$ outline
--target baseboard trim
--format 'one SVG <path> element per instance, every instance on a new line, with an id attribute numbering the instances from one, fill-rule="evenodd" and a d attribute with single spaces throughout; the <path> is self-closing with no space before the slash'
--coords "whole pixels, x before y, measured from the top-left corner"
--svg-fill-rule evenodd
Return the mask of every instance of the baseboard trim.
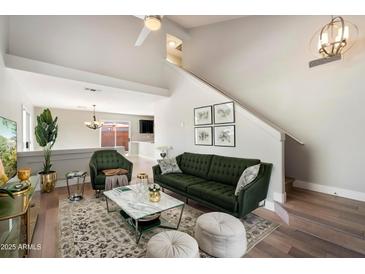
<path id="1" fill-rule="evenodd" d="M 269 210 L 271 211 L 275 211 L 275 203 L 272 201 L 267 200 L 265 201 L 265 205 L 264 207 Z"/>
<path id="2" fill-rule="evenodd" d="M 282 193 L 274 192 L 273 195 L 273 200 L 278 202 L 281 203 L 285 203 L 286 201 L 286 192 Z"/>
<path id="3" fill-rule="evenodd" d="M 361 201 L 365 201 L 365 193 L 361 192 L 354 191 L 346 189 L 335 187 L 317 184 L 299 180 L 295 180 L 293 184 L 294 187 L 305 189 L 309 190 L 323 193 L 350 199 Z"/>

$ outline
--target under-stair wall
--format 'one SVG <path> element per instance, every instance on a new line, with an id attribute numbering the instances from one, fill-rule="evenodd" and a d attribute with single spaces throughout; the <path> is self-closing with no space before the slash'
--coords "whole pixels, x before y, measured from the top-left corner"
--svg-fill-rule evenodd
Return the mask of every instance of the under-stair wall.
<path id="1" fill-rule="evenodd" d="M 359 28 L 360 32 L 353 47 L 346 52 L 342 60 L 313 68 L 309 68 L 308 62 L 318 57 L 315 50 L 309 48 L 310 39 L 318 28 L 329 22 L 331 16 L 248 16 L 236 19 L 190 29 L 191 39 L 184 41 L 183 54 L 183 66 L 216 85 L 225 89 L 233 96 L 241 100 L 269 119 L 305 142 L 305 147 L 286 141 L 287 175 L 297 179 L 295 185 L 309 189 L 365 201 L 365 185 L 362 179 L 365 131 L 363 124 L 365 116 L 363 103 L 365 99 L 364 86 L 365 48 L 365 16 L 344 16 L 344 19 L 353 23 Z"/>
<path id="2" fill-rule="evenodd" d="M 284 177 L 285 173 L 284 168 L 284 150 L 285 134 L 261 120 L 250 112 L 236 104 L 235 109 L 236 120 L 235 124 L 236 128 L 236 147 L 200 146 L 194 145 L 194 108 L 219 103 L 227 102 L 232 100 L 189 73 L 171 64 L 165 65 L 165 75 L 171 94 L 170 98 L 163 99 L 155 105 L 155 137 L 156 147 L 163 145 L 171 145 L 173 148 L 172 154 L 176 155 L 186 151 L 209 154 L 209 153 L 235 157 L 250 158 L 257 158 L 264 162 L 268 162 L 273 164 L 273 168 L 266 207 L 273 210 L 274 206 L 273 201 L 283 202 L 285 200 Z"/>

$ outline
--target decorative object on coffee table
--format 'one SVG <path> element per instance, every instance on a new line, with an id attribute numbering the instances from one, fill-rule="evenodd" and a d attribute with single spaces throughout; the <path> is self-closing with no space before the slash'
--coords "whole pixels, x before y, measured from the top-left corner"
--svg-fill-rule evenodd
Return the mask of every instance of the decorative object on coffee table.
<path id="1" fill-rule="evenodd" d="M 83 171 L 73 171 L 66 174 L 66 181 L 68 193 L 68 197 L 70 201 L 79 201 L 83 199 L 84 190 L 86 175 L 87 177 L 87 172 Z M 76 177 L 76 182 L 75 189 L 73 190 L 70 184 L 70 180 L 75 179 Z"/>
<path id="2" fill-rule="evenodd" d="M 231 147 L 235 147 L 235 125 L 229 125 L 225 126 L 215 126 L 214 129 L 214 145 L 217 146 Z"/>
<path id="3" fill-rule="evenodd" d="M 238 258 L 243 256 L 247 249 L 246 231 L 241 221 L 237 218 L 226 213 L 218 212 L 210 212 L 202 215 L 198 217 L 194 231 L 194 235 L 199 244 L 200 249 L 214 257 L 225 258 Z"/>
<path id="4" fill-rule="evenodd" d="M 57 138 L 58 131 L 58 127 L 57 123 L 58 117 L 53 118 L 50 110 L 47 107 L 37 118 L 37 124 L 35 128 L 35 132 L 37 143 L 43 148 L 44 152 L 44 159 L 43 170 L 39 173 L 41 176 L 41 184 L 43 192 L 51 192 L 54 190 L 57 179 L 56 171 L 52 171 L 51 157 L 52 148 Z"/>
<path id="5" fill-rule="evenodd" d="M 161 197 L 160 190 L 160 186 L 157 184 L 153 184 L 149 186 L 149 199 L 150 201 L 155 203 L 160 201 Z"/>
<path id="6" fill-rule="evenodd" d="M 160 203 L 150 202 L 148 193 L 144 193 L 144 184 L 135 184 L 123 187 L 119 187 L 103 193 L 106 198 L 106 207 L 108 212 L 113 212 L 109 207 L 109 200 L 111 200 L 121 208 L 120 214 L 135 231 L 136 241 L 138 243 L 143 233 L 153 228 L 158 227 L 172 229 L 178 229 L 181 221 L 184 207 L 184 202 L 181 201 L 164 193 L 160 193 Z M 168 220 L 161 218 L 146 222 L 144 218 L 157 213 L 161 213 L 174 208 L 181 208 L 180 216 L 176 225 L 174 226 L 170 224 Z"/>
<path id="7" fill-rule="evenodd" d="M 138 183 L 143 183 L 147 184 L 148 182 L 148 174 L 144 172 L 139 173 L 137 175 Z"/>
<path id="8" fill-rule="evenodd" d="M 227 103 L 216 104 L 213 106 L 214 112 L 214 122 L 215 124 L 219 124 L 234 123 L 235 121 L 235 117 L 234 102 L 225 102 Z"/>
<path id="9" fill-rule="evenodd" d="M 194 108 L 194 124 L 195 126 L 208 125 L 212 124 L 212 106 L 204 106 L 202 107 Z"/>
<path id="10" fill-rule="evenodd" d="M 213 128 L 211 127 L 196 127 L 194 131 L 194 135 L 195 145 L 208 146 L 212 146 L 213 144 Z"/>
<path id="11" fill-rule="evenodd" d="M 165 231 L 157 234 L 152 237 L 149 241 L 147 245 L 147 249 L 146 256 L 148 258 L 198 258 L 200 257 L 198 244 L 196 240 L 192 237 L 186 233 L 179 231 Z"/>

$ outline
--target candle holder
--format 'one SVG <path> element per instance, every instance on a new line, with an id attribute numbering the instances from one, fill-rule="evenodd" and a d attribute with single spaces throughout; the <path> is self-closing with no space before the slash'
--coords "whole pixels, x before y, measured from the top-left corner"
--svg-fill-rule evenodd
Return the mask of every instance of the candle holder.
<path id="1" fill-rule="evenodd" d="M 160 186 L 157 184 L 151 184 L 153 185 L 149 186 L 149 200 L 152 202 L 159 202 L 161 198 L 160 190 Z"/>

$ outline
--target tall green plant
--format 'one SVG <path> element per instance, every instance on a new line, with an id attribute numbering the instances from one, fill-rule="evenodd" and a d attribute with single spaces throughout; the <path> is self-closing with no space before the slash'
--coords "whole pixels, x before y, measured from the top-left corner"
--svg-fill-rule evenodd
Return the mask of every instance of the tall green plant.
<path id="1" fill-rule="evenodd" d="M 43 148 L 44 152 L 44 157 L 43 174 L 47 174 L 51 172 L 50 171 L 52 166 L 51 161 L 51 154 L 52 148 L 57 138 L 58 131 L 58 127 L 57 123 L 58 117 L 53 118 L 50 110 L 47 107 L 37 118 L 37 124 L 35 128 L 35 132 L 37 143 Z"/>

